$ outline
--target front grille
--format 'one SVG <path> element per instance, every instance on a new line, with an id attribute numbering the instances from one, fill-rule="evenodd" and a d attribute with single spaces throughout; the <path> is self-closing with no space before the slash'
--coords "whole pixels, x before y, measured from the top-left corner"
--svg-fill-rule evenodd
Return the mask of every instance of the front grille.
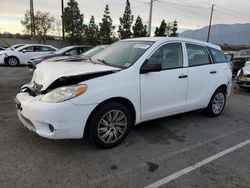
<path id="1" fill-rule="evenodd" d="M 41 91 L 43 87 L 43 85 L 40 85 L 35 82 L 34 83 L 33 88 L 36 95 L 41 94 Z"/>

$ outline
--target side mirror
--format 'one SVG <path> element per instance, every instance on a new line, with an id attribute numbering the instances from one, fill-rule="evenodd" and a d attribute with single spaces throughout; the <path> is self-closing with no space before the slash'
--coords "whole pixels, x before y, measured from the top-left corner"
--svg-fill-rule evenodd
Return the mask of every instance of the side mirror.
<path id="1" fill-rule="evenodd" d="M 26 53 L 28 51 L 25 49 L 21 51 L 24 53 Z"/>
<path id="2" fill-rule="evenodd" d="M 145 74 L 151 72 L 160 72 L 162 69 L 162 65 L 159 63 L 151 62 L 147 59 L 144 63 L 140 69 L 140 74 Z"/>

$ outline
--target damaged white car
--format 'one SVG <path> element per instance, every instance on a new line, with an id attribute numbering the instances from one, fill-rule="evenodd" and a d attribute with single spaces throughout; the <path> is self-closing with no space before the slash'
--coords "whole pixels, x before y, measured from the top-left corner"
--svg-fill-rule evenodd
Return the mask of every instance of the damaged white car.
<path id="1" fill-rule="evenodd" d="M 245 64 L 245 66 L 239 70 L 235 80 L 237 84 L 240 88 L 250 88 L 250 61 L 247 61 Z"/>
<path id="2" fill-rule="evenodd" d="M 194 40 L 178 38 L 165 38 L 146 38 L 122 40 L 111 45 L 85 62 L 57 62 L 40 64 L 34 73 L 31 83 L 22 87 L 16 98 L 19 118 L 26 127 L 44 137 L 54 139 L 62 139 L 83 138 L 86 134 L 98 145 L 105 148 L 114 147 L 124 140 L 131 126 L 145 121 L 198 109 L 203 109 L 211 116 L 217 116 L 222 112 L 231 88 L 231 80 L 232 74 L 229 66 L 219 46 Z"/>

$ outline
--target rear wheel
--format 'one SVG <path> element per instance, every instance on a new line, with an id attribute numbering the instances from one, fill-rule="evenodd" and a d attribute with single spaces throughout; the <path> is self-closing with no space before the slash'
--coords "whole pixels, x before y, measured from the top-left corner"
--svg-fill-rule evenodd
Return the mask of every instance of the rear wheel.
<path id="1" fill-rule="evenodd" d="M 18 58 L 14 57 L 8 57 L 7 62 L 8 65 L 12 67 L 14 67 L 18 65 L 19 63 L 19 62 Z"/>
<path id="2" fill-rule="evenodd" d="M 126 137 L 128 132 L 131 125 L 131 116 L 127 108 L 123 105 L 119 103 L 115 102 L 110 102 L 100 106 L 94 113 L 90 121 L 89 129 L 89 133 L 90 139 L 94 141 L 94 143 L 103 148 L 110 148 L 119 145 Z"/>
<path id="3" fill-rule="evenodd" d="M 225 91 L 221 89 L 217 89 L 213 95 L 210 101 L 208 106 L 205 110 L 206 114 L 209 116 L 214 117 L 219 116 L 222 112 L 225 106 L 226 102 L 226 96 Z"/>

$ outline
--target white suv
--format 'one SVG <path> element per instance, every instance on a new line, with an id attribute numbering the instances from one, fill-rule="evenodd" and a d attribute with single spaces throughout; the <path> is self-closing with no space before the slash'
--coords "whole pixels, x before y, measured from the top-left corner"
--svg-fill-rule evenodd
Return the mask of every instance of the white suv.
<path id="1" fill-rule="evenodd" d="M 31 130 L 44 137 L 54 139 L 82 138 L 86 132 L 96 144 L 105 148 L 116 146 L 124 140 L 131 126 L 145 121 L 203 108 L 209 116 L 218 116 L 222 111 L 226 102 L 226 96 L 230 94 L 232 73 L 219 46 L 194 40 L 179 38 L 140 38 L 124 40 L 115 43 L 108 47 L 85 62 L 57 62 L 40 64 L 34 73 L 31 83 L 22 87 L 16 98 L 18 110 L 18 115 L 23 124 Z"/>

